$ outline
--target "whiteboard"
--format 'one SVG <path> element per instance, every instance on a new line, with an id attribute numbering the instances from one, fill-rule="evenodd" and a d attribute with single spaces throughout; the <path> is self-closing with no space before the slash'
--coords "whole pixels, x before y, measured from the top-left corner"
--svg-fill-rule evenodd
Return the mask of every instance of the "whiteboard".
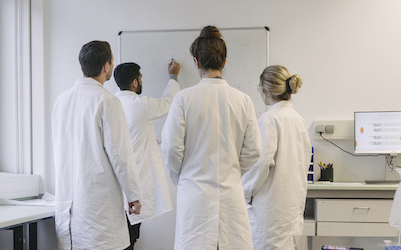
<path id="1" fill-rule="evenodd" d="M 151 30 L 121 31 L 118 36 L 118 63 L 131 62 L 137 63 L 141 68 L 143 87 L 143 91 L 141 95 L 160 98 L 168 82 L 168 73 L 167 66 L 172 58 L 182 65 L 178 77 L 178 81 L 182 90 L 183 89 L 194 85 L 201 81 L 193 59 L 189 51 L 190 46 L 200 33 L 201 29 L 184 29 L 182 30 Z M 269 31 L 268 27 L 248 27 L 244 28 L 219 28 L 227 47 L 227 61 L 222 73 L 223 78 L 233 87 L 238 89 L 250 96 L 253 101 L 257 117 L 267 110 L 256 88 L 259 83 L 259 79 L 262 72 L 269 63 Z M 165 121 L 165 117 L 154 124 L 157 138 L 160 140 L 161 131 Z"/>

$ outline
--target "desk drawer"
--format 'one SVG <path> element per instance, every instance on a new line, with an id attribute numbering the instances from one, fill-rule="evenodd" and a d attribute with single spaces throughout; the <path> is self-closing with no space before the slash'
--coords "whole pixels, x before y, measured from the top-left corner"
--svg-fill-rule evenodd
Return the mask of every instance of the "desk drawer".
<path id="1" fill-rule="evenodd" d="M 389 218 L 393 200 L 379 199 L 317 199 L 316 203 L 317 213 L 317 221 L 322 222 L 381 222 L 388 223 Z"/>
<path id="2" fill-rule="evenodd" d="M 317 222 L 317 236 L 341 236 L 346 237 L 344 236 L 351 237 L 398 237 L 398 228 L 392 227 L 387 223 L 347 223 L 325 222 Z"/>

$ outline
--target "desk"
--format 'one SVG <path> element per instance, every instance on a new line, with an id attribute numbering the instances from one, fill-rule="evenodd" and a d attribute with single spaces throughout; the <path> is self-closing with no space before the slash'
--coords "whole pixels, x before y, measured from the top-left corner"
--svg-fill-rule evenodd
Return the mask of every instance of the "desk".
<path id="1" fill-rule="evenodd" d="M 396 190 L 399 184 L 366 184 L 363 182 L 350 183 L 344 182 L 316 182 L 313 184 L 308 184 L 307 198 L 382 198 L 393 199 Z"/>
<path id="2" fill-rule="evenodd" d="M 19 250 L 26 249 L 33 250 L 37 250 L 37 221 L 43 219 L 52 218 L 55 214 L 55 208 L 48 206 L 26 206 L 4 205 L 0 205 L 0 230 L 10 229 L 14 231 L 14 249 Z"/>
<path id="3" fill-rule="evenodd" d="M 355 237 L 397 237 L 398 233 L 398 229 L 389 226 L 388 221 L 393 198 L 399 184 L 366 184 L 363 182 L 350 183 L 342 182 L 316 182 L 313 184 L 308 184 L 305 218 L 304 235 L 307 236 L 308 246 L 311 247 L 319 244 L 312 245 L 312 239 L 314 236 Z"/>
<path id="4" fill-rule="evenodd" d="M 397 237 L 398 233 L 396 228 L 389 226 L 388 221 L 392 200 L 399 184 L 366 184 L 363 182 L 350 183 L 342 182 L 316 182 L 313 184 L 308 184 L 307 197 L 305 212 L 304 236 L 308 236 L 305 238 L 300 238 L 300 244 L 298 249 L 317 249 L 329 242 L 333 244 L 343 245 L 347 238 L 352 237 L 356 237 L 355 242 L 363 241 L 371 237 L 374 239 L 380 239 L 385 234 L 385 239 L 393 237 Z M 369 207 L 369 210 L 352 211 L 355 207 L 364 208 Z M 344 210 L 351 205 L 351 212 L 344 215 Z M 325 211 L 331 211 L 333 215 L 326 216 Z M 362 246 L 373 242 L 363 242 Z M 379 216 L 377 216 L 377 210 L 379 210 Z M 303 248 L 299 247 L 303 242 Z"/>

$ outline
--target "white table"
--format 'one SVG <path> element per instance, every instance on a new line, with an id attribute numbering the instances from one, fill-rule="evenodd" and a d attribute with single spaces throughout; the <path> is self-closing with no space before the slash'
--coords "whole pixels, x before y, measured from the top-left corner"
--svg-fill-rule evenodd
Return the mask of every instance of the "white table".
<path id="1" fill-rule="evenodd" d="M 32 206 L 0 205 L 0 230 L 8 229 L 13 230 L 14 234 L 14 250 L 25 250 L 27 249 L 32 250 L 37 250 L 37 221 L 44 219 L 50 218 L 54 217 L 55 213 L 55 208 L 50 206 Z"/>
<path id="2" fill-rule="evenodd" d="M 307 197 L 310 198 L 390 198 L 392 199 L 399 184 L 367 184 L 363 182 L 357 182 L 353 183 L 345 182 L 316 182 L 313 184 L 308 184 L 308 188 Z"/>

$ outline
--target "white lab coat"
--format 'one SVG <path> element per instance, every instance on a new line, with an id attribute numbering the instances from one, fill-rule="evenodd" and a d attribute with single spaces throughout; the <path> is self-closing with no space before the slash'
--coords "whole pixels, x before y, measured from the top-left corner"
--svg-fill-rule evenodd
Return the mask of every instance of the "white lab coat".
<path id="1" fill-rule="evenodd" d="M 257 162 L 242 178 L 245 197 L 248 201 L 252 197 L 252 205 L 248 209 L 251 225 L 254 250 L 289 249 L 294 249 L 293 236 L 302 234 L 303 228 L 303 218 L 307 189 L 307 174 L 311 158 L 311 146 L 307 128 L 304 120 L 293 108 L 292 101 L 281 101 L 273 105 L 259 119 L 259 126 L 262 137 L 262 153 L 260 158 Z"/>
<path id="2" fill-rule="evenodd" d="M 389 223 L 391 226 L 401 228 L 401 184 L 399 184 L 399 185 L 394 196 L 393 203 L 389 219 Z M 396 169 L 396 170 L 400 175 L 400 179 L 401 177 L 401 169 Z"/>
<path id="3" fill-rule="evenodd" d="M 56 200 L 56 231 L 61 249 L 122 249 L 128 247 L 130 243 L 123 203 L 123 190 L 130 202 L 140 199 L 140 185 L 127 124 L 120 101 L 106 90 L 100 83 L 91 78 L 79 78 L 71 89 L 63 93 L 56 102 L 53 111 L 53 143 L 55 164 L 56 186 L 55 194 Z"/>
<path id="4" fill-rule="evenodd" d="M 252 242 L 250 229 L 241 182 L 241 177 L 259 158 L 261 149 L 260 134 L 258 130 L 254 107 L 249 96 L 229 86 L 225 80 L 213 78 L 204 78 L 196 85 L 179 92 L 174 99 L 162 133 L 162 145 L 163 157 L 173 183 L 178 184 L 177 199 L 177 211 L 175 249 L 180 250 L 216 249 L 218 244 L 221 250 L 237 249 L 246 250 L 252 249 Z"/>
<path id="5" fill-rule="evenodd" d="M 133 225 L 156 216 L 172 210 L 172 206 L 164 165 L 162 160 L 153 125 L 158 120 L 166 115 L 170 109 L 171 103 L 175 95 L 180 89 L 178 82 L 171 79 L 168 84 L 161 98 L 159 99 L 143 96 L 138 96 L 135 92 L 127 90 L 117 92 L 116 95 L 120 100 L 126 116 L 131 136 L 131 140 L 134 150 L 137 166 L 142 186 L 141 214 L 137 215 L 133 214 L 128 216 L 131 224 Z M 126 205 L 126 211 L 129 206 Z"/>

